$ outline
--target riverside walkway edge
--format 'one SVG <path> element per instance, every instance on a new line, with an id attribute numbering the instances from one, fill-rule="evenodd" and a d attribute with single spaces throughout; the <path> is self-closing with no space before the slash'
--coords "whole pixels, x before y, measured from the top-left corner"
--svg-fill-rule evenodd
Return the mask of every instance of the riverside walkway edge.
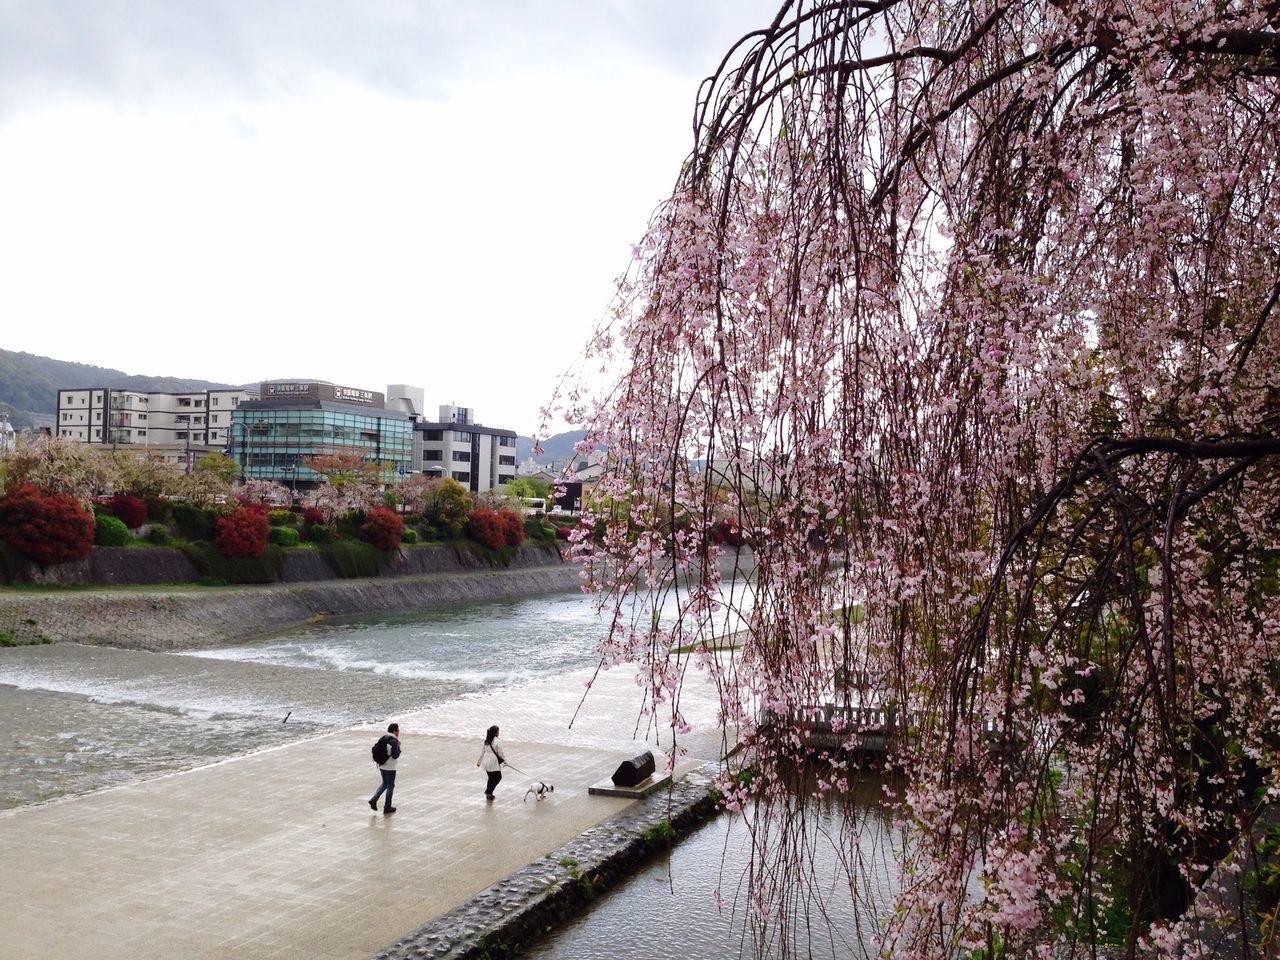
<path id="1" fill-rule="evenodd" d="M 585 911 L 598 896 L 629 878 L 638 866 L 717 813 L 714 779 L 720 765 L 711 761 L 685 774 L 668 789 L 656 792 L 593 827 L 548 854 L 475 895 L 471 899 L 374 955 L 371 960 L 468 960 L 511 953 L 532 945 L 566 920 Z"/>

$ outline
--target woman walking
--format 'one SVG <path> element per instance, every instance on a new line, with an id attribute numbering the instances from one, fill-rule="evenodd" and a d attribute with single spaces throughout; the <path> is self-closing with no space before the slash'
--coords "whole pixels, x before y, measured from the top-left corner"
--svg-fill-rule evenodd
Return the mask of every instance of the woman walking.
<path id="1" fill-rule="evenodd" d="M 500 751 L 498 743 L 499 727 L 494 725 L 488 728 L 480 757 L 477 761 L 477 766 L 483 766 L 488 778 L 485 791 L 486 801 L 494 801 L 494 790 L 502 777 L 501 766 L 505 764 L 505 759 Z"/>

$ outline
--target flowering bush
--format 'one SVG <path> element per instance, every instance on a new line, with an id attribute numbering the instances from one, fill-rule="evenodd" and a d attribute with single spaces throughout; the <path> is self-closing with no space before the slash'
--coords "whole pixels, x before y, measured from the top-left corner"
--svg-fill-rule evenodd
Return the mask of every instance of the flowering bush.
<path id="1" fill-rule="evenodd" d="M 513 510 L 503 508 L 497 511 L 497 516 L 506 546 L 517 547 L 524 541 L 524 525 L 523 518 Z"/>
<path id="2" fill-rule="evenodd" d="M 267 544 L 270 529 L 266 510 L 259 505 L 242 505 L 231 514 L 217 519 L 215 525 L 214 547 L 224 556 L 254 558 L 261 557 Z"/>
<path id="3" fill-rule="evenodd" d="M 396 549 L 401 541 L 401 537 L 404 531 L 403 521 L 394 511 L 386 507 L 375 507 L 368 511 L 363 522 L 359 525 L 359 535 L 361 539 L 384 551 L 390 551 Z"/>
<path id="4" fill-rule="evenodd" d="M 497 512 L 486 506 L 478 505 L 471 512 L 467 522 L 466 532 L 469 537 L 479 543 L 492 549 L 500 549 L 506 545 L 506 538 L 502 523 Z"/>
<path id="5" fill-rule="evenodd" d="M 147 503 L 142 498 L 128 494 L 118 493 L 109 500 L 109 507 L 113 515 L 124 523 L 125 527 L 131 529 L 136 529 L 146 522 L 148 515 Z"/>
<path id="6" fill-rule="evenodd" d="M 308 526 L 312 526 L 324 524 L 326 519 L 324 513 L 318 508 L 311 506 L 306 506 L 302 511 L 304 523 Z"/>
<path id="7" fill-rule="evenodd" d="M 97 527 L 93 515 L 74 498 L 66 494 L 46 493 L 28 483 L 11 488 L 0 500 L 0 536 L 25 557 L 43 567 L 56 563 L 81 559 L 89 555 Z"/>

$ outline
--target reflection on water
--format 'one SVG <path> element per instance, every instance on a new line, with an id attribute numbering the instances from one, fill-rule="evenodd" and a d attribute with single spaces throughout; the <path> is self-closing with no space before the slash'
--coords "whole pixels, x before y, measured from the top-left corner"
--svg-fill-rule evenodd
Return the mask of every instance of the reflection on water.
<path id="1" fill-rule="evenodd" d="M 743 817 L 725 814 L 705 825 L 592 905 L 591 910 L 554 932 L 524 955 L 541 960 L 593 960 L 612 953 L 632 960 L 685 960 L 711 956 L 848 958 L 875 957 L 876 918 L 887 915 L 897 874 L 896 838 L 879 791 L 879 782 L 873 778 L 866 784 L 856 837 L 830 805 L 813 805 L 804 825 L 808 866 L 807 899 L 792 902 L 794 922 L 788 929 L 761 923 L 746 901 L 746 873 L 753 843 Z M 856 877 L 851 888 L 844 866 L 851 865 Z"/>

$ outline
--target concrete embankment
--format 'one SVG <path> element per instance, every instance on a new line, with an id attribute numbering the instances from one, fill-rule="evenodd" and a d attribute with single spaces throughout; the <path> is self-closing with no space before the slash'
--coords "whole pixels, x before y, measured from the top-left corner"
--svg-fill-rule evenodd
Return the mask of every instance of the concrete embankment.
<path id="1" fill-rule="evenodd" d="M 579 583 L 577 565 L 563 563 L 554 549 L 524 548 L 510 568 L 465 569 L 460 566 L 415 575 L 234 587 L 199 587 L 183 586 L 77 590 L 0 590 L 0 633 L 7 632 L 20 641 L 40 638 L 158 651 L 209 647 L 238 642 L 325 616 L 411 609 L 450 602 L 484 600 L 572 589 Z"/>
<path id="2" fill-rule="evenodd" d="M 472 960 L 517 954 L 570 918 L 586 911 L 598 896 L 628 880 L 642 864 L 718 812 L 714 784 L 718 763 L 708 763 L 679 779 L 670 790 L 658 792 L 589 829 L 539 860 L 499 881 L 461 905 L 373 956 L 373 960 Z"/>

